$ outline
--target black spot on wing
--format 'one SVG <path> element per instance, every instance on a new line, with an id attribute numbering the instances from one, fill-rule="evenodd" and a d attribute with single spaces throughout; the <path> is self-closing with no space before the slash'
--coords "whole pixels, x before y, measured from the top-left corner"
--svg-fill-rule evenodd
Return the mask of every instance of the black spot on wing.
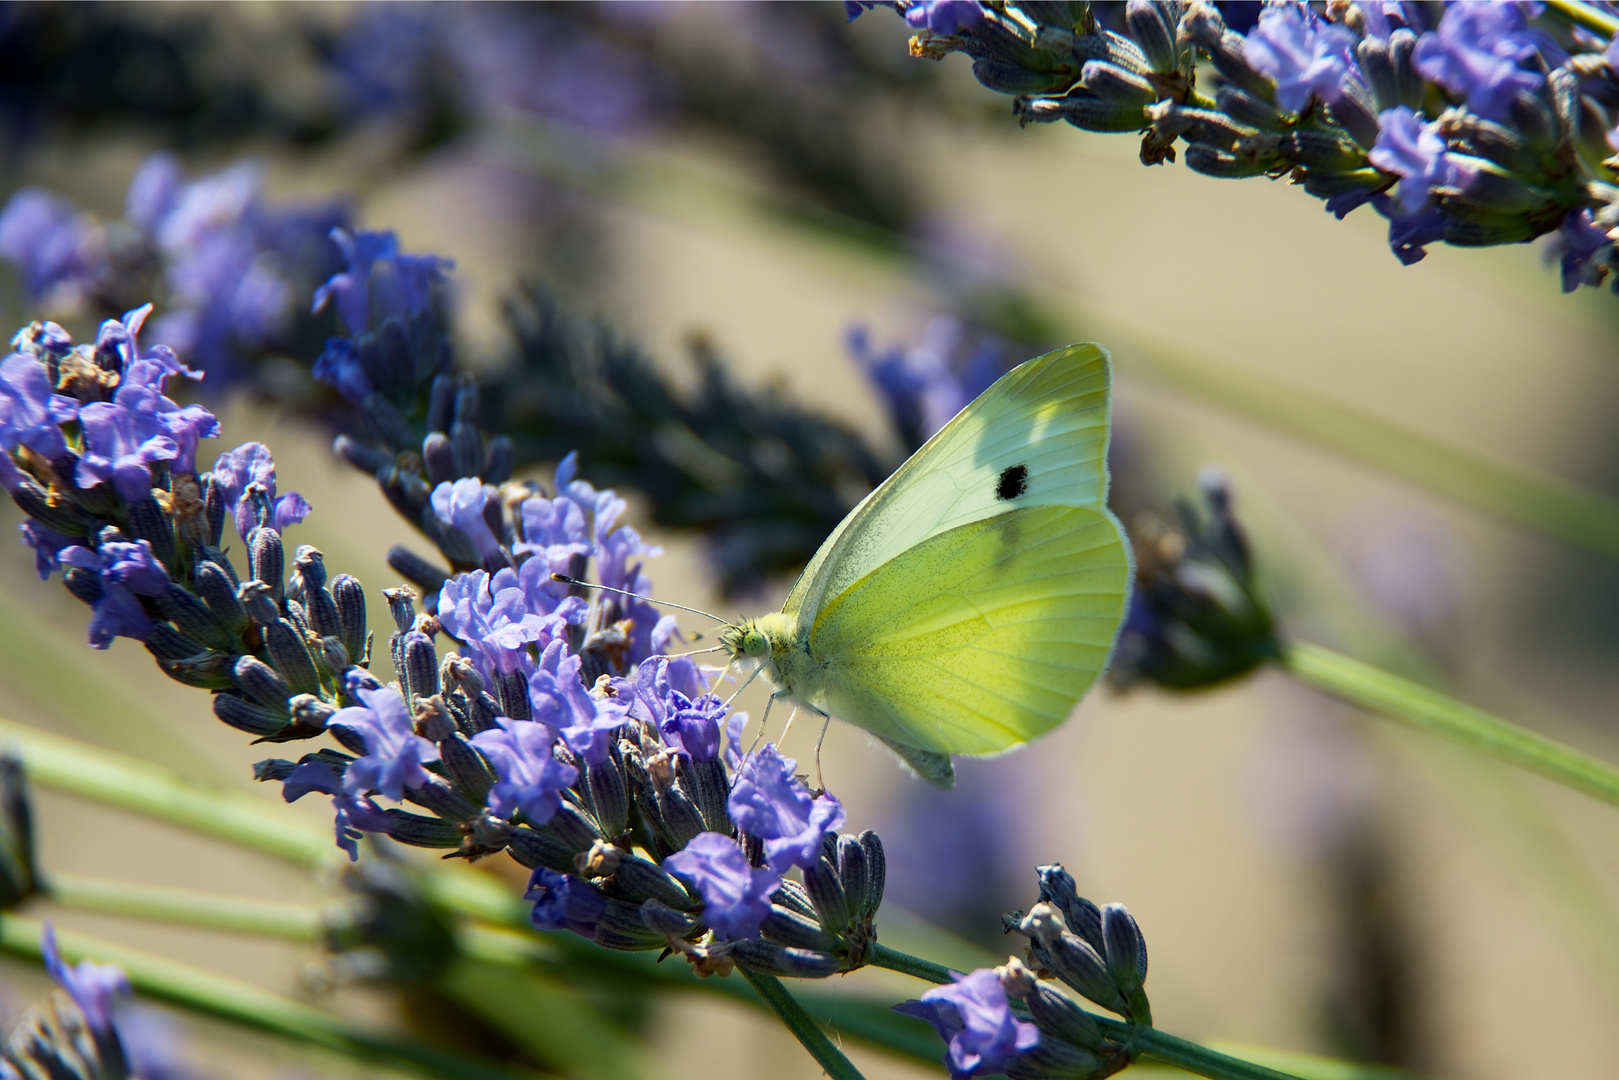
<path id="1" fill-rule="evenodd" d="M 998 500 L 1009 501 L 1025 493 L 1027 489 L 1028 469 L 1024 463 L 1008 467 L 1001 472 L 996 482 L 995 495 Z"/>

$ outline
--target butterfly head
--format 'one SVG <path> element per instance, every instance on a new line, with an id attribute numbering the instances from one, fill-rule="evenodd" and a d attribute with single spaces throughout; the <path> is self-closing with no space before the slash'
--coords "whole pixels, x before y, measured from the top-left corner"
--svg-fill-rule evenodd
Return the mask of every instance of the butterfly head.
<path id="1" fill-rule="evenodd" d="M 771 641 L 753 619 L 745 619 L 737 624 L 729 625 L 721 632 L 720 639 L 721 648 L 730 653 L 735 660 L 748 660 L 759 661 L 765 659 L 771 652 Z"/>

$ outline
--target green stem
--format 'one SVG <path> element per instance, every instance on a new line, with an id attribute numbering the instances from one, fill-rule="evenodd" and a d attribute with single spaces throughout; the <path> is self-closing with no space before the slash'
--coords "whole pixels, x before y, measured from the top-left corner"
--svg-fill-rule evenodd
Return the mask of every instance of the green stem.
<path id="1" fill-rule="evenodd" d="M 867 961 L 870 965 L 903 973 L 930 982 L 943 985 L 952 982 L 953 969 L 888 947 L 879 942 L 872 942 L 868 948 Z"/>
<path id="2" fill-rule="evenodd" d="M 1229 1056 L 1154 1029 L 1090 1013 L 1105 1034 L 1131 1051 L 1132 1057 L 1140 1053 L 1212 1080 L 1299 1080 L 1293 1076 Z M 870 965 L 896 971 L 938 984 L 949 984 L 952 980 L 952 970 L 944 966 L 876 943 L 867 954 Z"/>
<path id="3" fill-rule="evenodd" d="M 810 1054 L 832 1080 L 864 1080 L 863 1076 L 830 1040 L 811 1016 L 774 976 L 757 972 L 738 966 L 739 972 Z"/>
<path id="4" fill-rule="evenodd" d="M 1601 34 L 1611 36 L 1619 31 L 1619 18 L 1577 0 L 1549 0 L 1548 7 L 1561 14 L 1575 24 Z"/>
<path id="5" fill-rule="evenodd" d="M 1301 682 L 1430 734 L 1445 738 L 1508 764 L 1530 771 L 1614 805 L 1619 805 L 1619 769 L 1595 757 L 1453 699 L 1434 690 L 1317 645 L 1291 642 L 1283 647 L 1281 666 Z"/>
<path id="6" fill-rule="evenodd" d="M 453 1080 L 535 1080 L 540 1074 L 497 1067 L 400 1036 L 363 1029 L 312 1008 L 230 978 L 79 933 L 58 930 L 59 952 L 69 961 L 87 958 L 121 967 L 137 992 L 219 1018 L 368 1061 L 410 1067 L 421 1074 Z M 39 922 L 9 915 L 0 918 L 0 950 L 31 958 L 41 957 Z"/>
<path id="7" fill-rule="evenodd" d="M 1144 1056 L 1212 1080 L 1300 1080 L 1292 1074 L 1286 1073 L 1221 1053 L 1150 1027 L 1143 1027 L 1099 1016 L 1095 1018 L 1105 1034 Z"/>
<path id="8" fill-rule="evenodd" d="M 29 778 L 37 783 L 145 815 L 304 865 L 318 865 L 330 859 L 336 850 L 331 831 L 264 798 L 196 783 L 160 766 L 8 721 L 0 720 L 0 748 L 11 747 L 23 757 Z"/>
<path id="9" fill-rule="evenodd" d="M 52 872 L 43 882 L 46 896 L 65 907 L 106 912 L 124 916 L 301 941 L 316 940 L 322 925 L 320 910 L 316 906 L 267 901 L 136 884 Z"/>

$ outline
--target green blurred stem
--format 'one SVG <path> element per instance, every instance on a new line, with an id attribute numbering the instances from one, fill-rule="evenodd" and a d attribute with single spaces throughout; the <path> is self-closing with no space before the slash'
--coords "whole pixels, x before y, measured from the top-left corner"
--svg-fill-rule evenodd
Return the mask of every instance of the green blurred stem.
<path id="1" fill-rule="evenodd" d="M 1279 664 L 1301 682 L 1425 732 L 1455 742 L 1507 764 L 1530 771 L 1619 807 L 1619 769 L 1597 758 L 1396 675 L 1311 643 L 1289 643 L 1283 646 Z"/>
<path id="2" fill-rule="evenodd" d="M 813 1018 L 774 976 L 757 972 L 738 966 L 737 970 L 804 1047 L 832 1080 L 864 1080 L 863 1076 L 830 1040 Z"/>
<path id="3" fill-rule="evenodd" d="M 1561 14 L 1575 24 L 1600 34 L 1611 36 L 1619 31 L 1619 18 L 1578 0 L 1548 0 L 1547 7 Z"/>
<path id="4" fill-rule="evenodd" d="M 1093 1014 L 1091 1015 L 1106 1035 L 1129 1049 L 1132 1057 L 1141 1054 L 1211 1080 L 1299 1080 L 1294 1076 L 1217 1052 L 1152 1028 Z M 877 944 L 868 952 L 868 963 L 939 984 L 950 984 L 954 973 L 948 967 Z"/>
<path id="5" fill-rule="evenodd" d="M 46 896 L 65 907 L 105 912 L 124 916 L 301 941 L 315 941 L 321 928 L 321 912 L 316 906 L 257 900 L 63 874 L 50 874 L 43 883 Z"/>
<path id="6" fill-rule="evenodd" d="M 36 783 L 138 813 L 304 865 L 317 865 L 330 859 L 336 850 L 331 831 L 267 799 L 197 783 L 160 766 L 8 721 L 0 720 L 0 749 L 9 746 L 23 757 L 29 778 Z"/>
<path id="7" fill-rule="evenodd" d="M 420 1074 L 452 1080 L 533 1080 L 542 1074 L 497 1067 L 397 1035 L 369 1030 L 343 1022 L 329 1014 L 236 980 L 76 932 L 58 930 L 58 949 L 66 960 L 91 959 L 121 967 L 138 993 L 229 1021 L 367 1061 L 407 1067 Z M 37 960 L 41 955 L 41 923 L 9 915 L 0 918 L 0 950 Z"/>

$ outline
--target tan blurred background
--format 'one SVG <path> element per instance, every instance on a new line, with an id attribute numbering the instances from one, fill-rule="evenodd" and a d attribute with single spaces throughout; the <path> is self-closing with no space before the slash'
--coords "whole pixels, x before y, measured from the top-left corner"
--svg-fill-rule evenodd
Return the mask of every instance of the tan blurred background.
<path id="1" fill-rule="evenodd" d="M 1127 904 L 1149 940 L 1155 1021 L 1187 1038 L 1331 1053 L 1331 1005 L 1373 938 L 1387 946 L 1409 1007 L 1402 1029 L 1424 1071 L 1461 1080 L 1619 1077 L 1619 811 L 1452 753 L 1266 674 L 1202 696 L 1096 690 L 1060 732 L 992 768 L 1017 809 L 1015 904 L 1033 900 L 1033 862 L 1063 861 L 1090 898 Z M 1600 293 L 1562 297 L 1537 248 L 1434 252 L 1417 267 L 1400 267 L 1369 209 L 1338 223 L 1302 192 L 1265 180 L 1215 182 L 1176 166 L 1143 169 L 1131 140 L 1062 129 L 960 129 L 895 115 L 892 134 L 922 166 L 942 216 L 996 245 L 998 257 L 1077 301 L 1237 355 L 1264 371 L 1431 432 L 1597 485 L 1610 482 L 1619 371 L 1612 345 L 1619 301 Z M 1197 467 L 1214 462 L 1231 474 L 1283 624 L 1303 636 L 1375 658 L 1393 620 L 1376 597 L 1416 595 L 1439 613 L 1402 639 L 1425 648 L 1460 696 L 1614 757 L 1613 572 L 1594 558 L 1234 420 L 1127 374 L 1117 394 L 1122 428 L 1143 446 L 1159 493 L 1191 492 Z M 684 338 L 706 332 L 754 383 L 779 380 L 792 394 L 890 444 L 881 407 L 840 344 L 850 321 L 871 323 L 879 340 L 915 340 L 928 315 L 924 290 L 886 266 L 808 239 L 719 200 L 672 188 L 656 198 L 605 202 L 614 278 L 608 314 L 682 375 Z M 5 544 L 0 715 L 160 760 L 159 736 L 186 740 L 181 767 L 245 789 L 256 751 L 211 718 L 204 695 L 164 681 L 133 641 L 98 655 L 81 645 L 86 612 L 57 586 L 32 580 L 30 552 Z M 373 178 L 358 203 L 363 226 L 398 228 L 406 247 L 456 259 L 465 354 L 498 337 L 497 300 L 526 260 L 510 241 L 524 154 L 496 136 L 441 151 L 407 176 Z M 324 887 L 277 863 L 49 792 L 37 793 L 46 869 L 274 899 L 321 901 Z M 275 447 L 282 487 L 301 490 L 316 509 L 296 535 L 377 593 L 394 581 L 382 553 L 412 536 L 367 480 L 333 459 L 321 432 L 240 406 L 226 411 L 223 448 L 257 438 Z M 743 1008 L 685 997 L 663 1007 L 652 1047 L 674 1077 L 812 1077 L 819 1072 L 779 1028 Z M 56 921 L 298 995 L 307 949 L 42 907 Z M 919 786 L 854 730 L 834 724 L 823 755 L 825 777 L 857 829 L 894 820 Z M 223 1076 L 374 1075 L 189 1017 L 201 1063 Z M 65 187 L 87 204 L 113 213 L 142 146 L 71 146 L 36 158 L 32 180 Z M 733 614 L 710 590 L 701 552 L 690 536 L 663 535 L 632 513 L 631 522 L 667 549 L 648 569 L 662 598 Z M 362 152 L 266 161 L 272 197 L 345 191 Z M 657 152 L 721 180 L 745 176 L 745 164 L 710 146 L 664 145 Z M 938 1075 L 853 1046 L 850 1054 L 871 1078 Z M 44 981 L 25 964 L 0 966 L 15 1005 L 38 999 Z M 906 994 L 921 988 L 881 972 L 847 977 L 851 989 Z M 340 1007 L 382 1017 L 386 1002 L 344 990 Z M 799 725 L 785 749 L 807 760 L 816 731 Z M 72 679 L 79 707 L 52 705 L 50 685 Z M 753 614 L 779 604 L 786 582 L 744 605 Z M 894 34 L 866 19 L 850 32 Z"/>

